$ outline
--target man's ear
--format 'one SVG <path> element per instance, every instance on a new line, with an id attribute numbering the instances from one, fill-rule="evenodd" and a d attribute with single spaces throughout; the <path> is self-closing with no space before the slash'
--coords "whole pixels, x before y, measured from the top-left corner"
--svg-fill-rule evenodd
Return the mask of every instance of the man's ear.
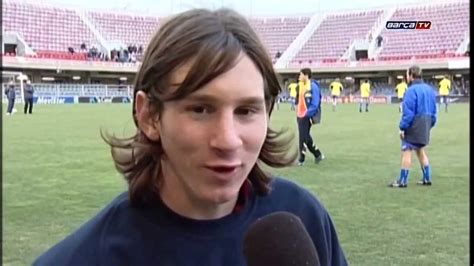
<path id="1" fill-rule="evenodd" d="M 135 114 L 138 124 L 139 129 L 147 136 L 147 138 L 153 141 L 158 141 L 160 138 L 159 119 L 156 119 L 156 115 L 153 115 L 150 111 L 149 104 L 149 100 L 147 95 L 144 91 L 139 91 L 136 96 L 134 104 L 135 104 L 135 108 L 136 112 Z"/>

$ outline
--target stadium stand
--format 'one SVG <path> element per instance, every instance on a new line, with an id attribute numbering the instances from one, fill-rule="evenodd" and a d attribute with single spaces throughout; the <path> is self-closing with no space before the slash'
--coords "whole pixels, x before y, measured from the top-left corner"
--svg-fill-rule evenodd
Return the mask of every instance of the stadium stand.
<path id="1" fill-rule="evenodd" d="M 157 29 L 159 25 L 159 18 L 155 17 L 132 15 L 108 13 L 88 12 L 89 17 L 106 40 L 120 40 L 125 45 L 140 45 L 145 46 L 148 42 L 152 35 Z"/>
<path id="2" fill-rule="evenodd" d="M 343 56 L 344 53 L 349 47 L 353 39 L 364 39 L 383 11 L 381 10 L 372 10 L 353 13 L 329 15 L 316 30 L 307 42 L 292 61 L 299 62 L 329 61 L 335 61 Z"/>
<path id="3" fill-rule="evenodd" d="M 384 29 L 381 34 L 383 37 L 384 42 L 379 59 L 384 60 L 393 60 L 413 55 L 420 58 L 430 58 L 442 56 L 454 56 L 457 49 L 463 40 L 466 31 L 469 31 L 469 2 L 460 2 L 458 3 L 445 3 L 447 4 L 405 8 L 401 8 L 396 11 L 390 19 L 394 21 L 414 21 L 418 20 L 431 21 L 432 25 L 431 30 L 417 30 L 413 31 L 395 30 L 390 30 Z"/>
<path id="4" fill-rule="evenodd" d="M 275 56 L 278 51 L 283 53 L 308 23 L 310 19 L 309 15 L 302 17 L 289 17 L 267 18 L 250 18 L 249 20 L 252 26 L 257 32 L 267 48 L 271 57 L 275 59 Z"/>
<path id="5" fill-rule="evenodd" d="M 79 52 L 81 43 L 94 44 L 98 43 L 97 39 L 87 26 L 83 22 L 75 11 L 68 9 L 43 6 L 26 3 L 4 1 L 2 6 L 3 22 L 3 31 L 9 31 L 16 32 L 21 35 L 28 45 L 36 51 L 38 57 L 65 59 L 67 58 L 83 60 L 84 56 L 80 54 L 79 55 L 68 57 L 68 48 L 71 47 Z"/>
<path id="6" fill-rule="evenodd" d="M 90 60 L 90 56 L 80 50 L 80 46 L 83 42 L 89 47 L 95 45 L 100 48 L 98 38 L 107 41 L 120 41 L 124 46 L 135 45 L 142 45 L 144 49 L 152 34 L 159 26 L 160 17 L 118 14 L 107 12 L 87 11 L 85 18 L 79 11 L 71 9 L 45 6 L 40 4 L 22 3 L 9 0 L 3 2 L 3 32 L 17 32 L 36 53 L 28 57 L 80 60 Z M 430 59 L 450 57 L 465 56 L 465 52 L 458 51 L 465 38 L 469 38 L 469 2 L 464 0 L 441 3 L 432 3 L 397 7 L 390 20 L 432 20 L 432 30 L 418 30 L 406 31 L 382 29 L 383 44 L 375 60 L 388 61 L 405 60 L 415 57 L 421 59 Z M 333 12 L 327 15 L 303 45 L 287 62 L 297 65 L 319 62 L 325 64 L 335 64 L 346 63 L 348 59 L 343 57 L 353 40 L 366 39 L 376 26 L 385 24 L 383 19 L 385 12 L 393 7 L 361 11 Z M 320 14 L 302 16 L 287 16 L 267 18 L 253 17 L 248 19 L 266 45 L 272 58 L 276 62 L 275 56 L 277 52 L 284 54 L 292 42 L 305 33 L 304 29 L 310 22 L 312 17 Z M 68 53 L 69 46 L 79 52 Z M 16 56 L 14 52 L 3 56 Z M 99 38 L 93 33 L 99 32 Z M 375 59 L 370 58 L 368 64 Z M 86 19 L 92 23 L 86 23 Z"/>

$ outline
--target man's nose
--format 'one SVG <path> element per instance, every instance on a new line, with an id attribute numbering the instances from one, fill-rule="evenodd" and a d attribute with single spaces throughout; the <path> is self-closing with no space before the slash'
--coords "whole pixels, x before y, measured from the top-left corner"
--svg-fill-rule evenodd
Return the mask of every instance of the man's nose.
<path id="1" fill-rule="evenodd" d="M 215 124 L 214 134 L 213 135 L 210 143 L 211 147 L 221 151 L 235 151 L 243 144 L 238 127 L 235 120 L 234 114 L 222 114 L 218 119 Z"/>

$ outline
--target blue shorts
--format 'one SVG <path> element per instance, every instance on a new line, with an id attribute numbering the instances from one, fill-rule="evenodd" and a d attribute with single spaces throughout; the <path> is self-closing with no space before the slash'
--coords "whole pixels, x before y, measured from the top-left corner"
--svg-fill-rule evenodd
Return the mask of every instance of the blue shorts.
<path id="1" fill-rule="evenodd" d="M 418 150 L 424 147 L 426 145 L 419 144 L 415 144 L 408 142 L 404 140 L 402 140 L 401 143 L 401 149 L 402 151 L 413 150 Z"/>

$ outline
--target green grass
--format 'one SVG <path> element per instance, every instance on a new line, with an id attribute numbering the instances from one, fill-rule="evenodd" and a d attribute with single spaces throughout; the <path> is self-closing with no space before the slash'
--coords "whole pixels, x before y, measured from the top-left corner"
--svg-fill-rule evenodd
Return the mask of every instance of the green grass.
<path id="1" fill-rule="evenodd" d="M 421 170 L 414 159 L 408 189 L 388 189 L 385 184 L 396 179 L 399 173 L 400 147 L 397 128 L 399 117 L 396 105 L 373 105 L 369 113 L 359 113 L 357 105 L 339 105 L 337 112 L 331 112 L 329 105 L 323 107 L 323 123 L 312 128 L 313 138 L 328 158 L 317 166 L 309 159 L 305 166 L 274 171 L 303 185 L 312 191 L 327 207 L 335 222 L 341 244 L 351 265 L 469 265 L 468 233 L 469 229 L 469 152 L 468 105 L 450 105 L 450 113 L 440 113 L 438 124 L 432 133 L 432 141 L 427 151 L 431 161 L 434 185 L 428 188 L 413 185 L 421 176 Z M 25 116 L 21 112 L 9 117 L 3 115 L 3 255 L 3 265 L 29 265 L 39 255 L 90 218 L 120 192 L 126 189 L 125 183 L 114 169 L 108 148 L 100 138 L 99 129 L 103 127 L 120 135 L 132 131 L 131 106 L 120 104 L 97 105 L 36 105 L 33 116 Z M 288 105 L 281 105 L 271 121 L 275 127 L 288 126 L 292 130 L 296 129 L 295 118 Z M 19 111 L 23 106 L 17 105 Z"/>

